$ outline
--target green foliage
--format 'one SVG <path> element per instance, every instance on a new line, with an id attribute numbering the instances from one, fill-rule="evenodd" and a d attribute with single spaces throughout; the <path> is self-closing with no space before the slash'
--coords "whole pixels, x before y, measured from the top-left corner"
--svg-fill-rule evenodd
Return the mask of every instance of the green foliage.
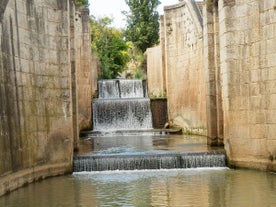
<path id="1" fill-rule="evenodd" d="M 145 76 L 145 75 L 141 69 L 139 68 L 135 71 L 134 78 L 137 79 L 146 79 Z"/>
<path id="2" fill-rule="evenodd" d="M 145 70 L 146 72 L 145 64 L 146 58 L 144 54 L 142 53 L 140 49 L 136 48 L 134 44 L 132 42 L 128 42 L 129 48 L 128 52 L 129 54 L 130 60 L 128 63 L 128 69 L 135 72 L 131 76 L 137 79 L 146 79 Z"/>
<path id="3" fill-rule="evenodd" d="M 125 0 L 126 4 L 129 6 L 130 12 L 123 11 L 127 19 L 127 27 L 125 31 L 125 36 L 127 40 L 133 42 L 135 46 L 143 52 L 145 52 L 147 48 L 151 47 L 159 42 L 159 15 L 157 11 L 157 7 L 161 2 L 158 0 Z"/>
<path id="4" fill-rule="evenodd" d="M 99 79 L 111 79 L 116 78 L 119 74 L 121 72 L 125 69 L 126 64 L 129 60 L 128 49 L 128 45 L 124 40 L 122 31 L 118 29 L 109 26 L 113 21 L 108 17 L 101 18 L 97 20 L 95 17 L 91 17 L 91 37 L 92 43 L 91 41 L 92 50 L 97 53 L 100 63 L 99 75 Z"/>
<path id="5" fill-rule="evenodd" d="M 89 0 L 75 0 L 75 3 L 77 7 L 82 7 L 82 6 L 86 8 L 90 7 L 89 6 Z"/>

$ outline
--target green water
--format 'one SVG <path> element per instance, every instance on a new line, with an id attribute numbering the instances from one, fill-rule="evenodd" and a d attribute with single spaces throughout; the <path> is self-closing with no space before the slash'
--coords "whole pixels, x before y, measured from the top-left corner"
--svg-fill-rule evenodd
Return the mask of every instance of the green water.
<path id="1" fill-rule="evenodd" d="M 276 207 L 276 174 L 274 173 L 246 170 L 236 170 L 225 168 L 204 168 L 206 169 L 156 170 L 126 171 L 84 172 L 76 174 L 52 178 L 28 185 L 0 198 L 0 207 L 116 207 L 230 207 Z M 149 137 L 143 136 L 126 137 L 122 136 L 112 137 L 95 137 L 81 142 L 79 154 L 83 155 L 90 154 L 128 154 L 140 152 L 185 152 L 217 150 L 222 150 L 208 147 L 206 143 L 206 137 L 175 135 L 173 136 L 153 136 Z"/>
<path id="2" fill-rule="evenodd" d="M 82 173 L 48 179 L 26 186 L 0 198 L 0 207 L 58 207 L 62 206 L 71 207 L 79 206 L 104 207 L 156 207 L 160 206 L 165 207 L 203 207 L 208 206 L 217 207 L 221 206 L 230 207 L 276 207 L 276 174 L 264 172 L 245 170 L 235 170 L 224 168 L 216 168 L 212 169 L 203 169 L 163 170 L 123 171 Z"/>

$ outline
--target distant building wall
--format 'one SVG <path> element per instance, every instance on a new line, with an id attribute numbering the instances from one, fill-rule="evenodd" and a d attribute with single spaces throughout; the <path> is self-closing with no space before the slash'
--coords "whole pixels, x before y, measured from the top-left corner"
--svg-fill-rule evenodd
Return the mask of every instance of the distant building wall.
<path id="1" fill-rule="evenodd" d="M 3 0 L 0 6 L 0 195 L 35 180 L 50 176 L 66 173 L 72 171 L 73 144 L 78 138 L 78 111 L 83 108 L 89 113 L 87 106 L 81 104 L 84 99 L 78 104 L 77 95 L 84 98 L 85 94 L 77 91 L 86 89 L 87 82 L 78 88 L 78 84 L 83 76 L 90 77 L 88 68 L 78 74 L 78 70 L 89 65 L 85 65 L 83 61 L 89 61 L 89 53 L 80 61 L 77 56 L 76 45 L 81 49 L 80 54 L 91 51 L 85 45 L 89 45 L 87 23 L 80 24 L 81 30 L 76 29 L 74 1 L 68 0 L 61 1 L 57 0 Z M 78 44 L 78 38 L 83 40 Z"/>
<path id="2" fill-rule="evenodd" d="M 146 52 L 148 58 L 147 59 L 147 68 L 150 68 L 147 72 L 148 86 L 148 93 L 150 97 L 164 97 L 165 95 L 165 90 L 164 92 L 165 84 L 166 84 L 163 80 L 163 76 L 165 75 L 163 72 L 163 67 L 162 52 L 162 48 L 159 44 L 159 46 L 148 48 Z"/>
<path id="3" fill-rule="evenodd" d="M 186 130 L 201 134 L 206 134 L 206 105 L 205 82 L 203 62 L 203 38 L 201 17 L 199 11 L 194 6 L 191 1 L 184 1 L 175 5 L 164 7 L 163 33 L 165 41 L 164 45 L 165 51 L 166 88 L 168 101 L 168 117 L 171 122 L 182 127 Z"/>

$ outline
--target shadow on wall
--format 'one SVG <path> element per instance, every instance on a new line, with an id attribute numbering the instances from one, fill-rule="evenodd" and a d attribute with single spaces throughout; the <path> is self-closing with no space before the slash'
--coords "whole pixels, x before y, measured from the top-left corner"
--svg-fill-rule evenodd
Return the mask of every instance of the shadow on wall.
<path id="1" fill-rule="evenodd" d="M 2 0 L 2 3 L 0 5 L 0 23 L 2 23 L 4 12 L 8 3 L 9 0 Z"/>

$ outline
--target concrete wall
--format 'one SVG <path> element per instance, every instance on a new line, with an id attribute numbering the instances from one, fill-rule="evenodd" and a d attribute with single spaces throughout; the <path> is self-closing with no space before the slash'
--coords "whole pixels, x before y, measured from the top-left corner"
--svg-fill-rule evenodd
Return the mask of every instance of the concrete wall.
<path id="1" fill-rule="evenodd" d="M 276 2 L 266 0 L 262 1 L 256 0 L 220 0 L 218 3 L 219 33 L 222 89 L 222 101 L 224 116 L 224 128 L 225 146 L 229 158 L 232 164 L 239 166 L 244 166 L 252 168 L 271 169 L 276 170 L 276 92 L 276 14 Z"/>
<path id="2" fill-rule="evenodd" d="M 84 44 L 89 44 L 86 34 L 80 34 L 84 30 L 76 30 L 75 19 L 75 10 L 73 1 L 67 0 L 3 0 L 0 7 L 0 127 L 0 195 L 21 186 L 26 183 L 49 176 L 70 172 L 72 168 L 73 141 L 78 139 L 74 130 L 79 128 L 77 120 L 78 110 L 87 106 L 78 107 L 77 94 L 84 96 L 77 90 L 84 87 L 77 87 L 78 71 L 84 64 L 77 65 L 76 37 L 81 36 Z M 82 28 L 87 32 L 87 24 L 83 23 Z M 80 74 L 86 73 L 82 71 Z"/>
<path id="3" fill-rule="evenodd" d="M 168 102 L 168 117 L 171 122 L 182 127 L 187 130 L 195 133 L 206 134 L 206 105 L 205 82 L 203 62 L 203 39 L 201 15 L 195 6 L 192 1 L 188 0 L 175 5 L 164 7 L 163 33 L 165 41 L 164 45 L 165 55 L 166 81 L 166 86 Z"/>

